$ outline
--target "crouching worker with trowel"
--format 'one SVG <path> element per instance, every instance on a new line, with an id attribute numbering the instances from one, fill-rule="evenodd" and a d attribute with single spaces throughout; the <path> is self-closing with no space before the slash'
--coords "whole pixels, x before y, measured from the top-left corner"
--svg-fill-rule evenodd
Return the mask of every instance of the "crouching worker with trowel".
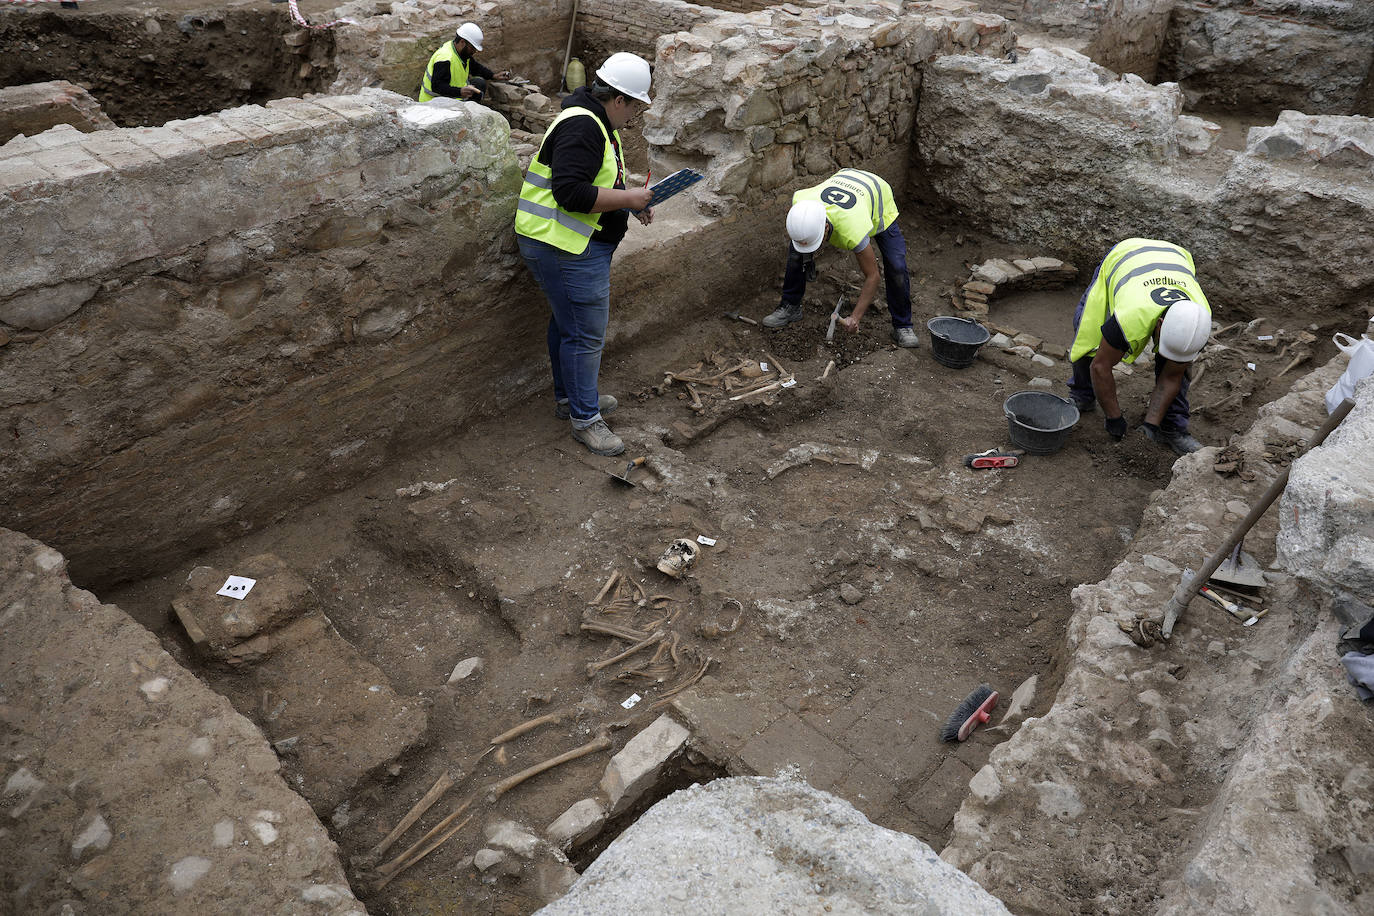
<path id="1" fill-rule="evenodd" d="M 897 220 L 898 213 L 892 189 L 887 181 L 872 173 L 855 169 L 844 169 L 819 185 L 797 191 L 785 223 L 790 240 L 780 306 L 761 321 L 768 328 L 783 328 L 802 319 L 802 300 L 808 280 L 815 279 L 814 253 L 827 240 L 835 247 L 853 253 L 865 280 L 852 313 L 838 321 L 847 331 L 854 332 L 877 294 L 880 277 L 875 247 L 882 258 L 887 303 L 893 327 L 890 337 L 899 347 L 914 348 L 920 344 L 912 325 L 909 271 L 906 262 L 906 245 Z"/>
<path id="2" fill-rule="evenodd" d="M 1099 402 L 1104 410 L 1106 431 L 1119 442 L 1127 433 L 1127 422 L 1120 407 L 1113 369 L 1118 362 L 1133 363 L 1152 339 L 1155 343 L 1154 386 L 1144 418 L 1143 431 L 1148 438 L 1182 455 L 1201 449 L 1201 443 L 1189 434 L 1188 369 L 1208 340 L 1211 328 L 1211 309 L 1198 283 L 1192 256 L 1185 249 L 1166 241 L 1132 238 L 1114 246 L 1097 269 L 1075 312 L 1075 336 L 1070 354 L 1072 363 L 1071 394 L 1080 411 L 1088 412 Z"/>
<path id="3" fill-rule="evenodd" d="M 561 114 L 553 121 L 527 171 L 518 202 L 515 226 L 521 255 L 553 308 L 547 334 L 558 418 L 571 420 L 572 436 L 597 455 L 620 455 L 626 448 L 603 419 L 618 406 L 615 398 L 598 393 L 598 376 L 609 313 L 609 272 L 612 255 L 625 233 L 630 209 L 644 225 L 652 220 L 649 188 L 627 188 L 619 130 L 649 106 L 650 68 L 646 61 L 623 52 L 611 55 L 597 72 L 593 86 L 577 89 L 563 101 Z"/>

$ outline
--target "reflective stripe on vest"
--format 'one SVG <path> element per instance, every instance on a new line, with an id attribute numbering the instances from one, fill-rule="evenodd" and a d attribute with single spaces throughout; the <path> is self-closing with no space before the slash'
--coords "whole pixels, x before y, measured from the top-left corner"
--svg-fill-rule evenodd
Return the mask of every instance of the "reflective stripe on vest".
<path id="1" fill-rule="evenodd" d="M 792 203 L 808 200 L 817 200 L 825 206 L 827 218 L 831 226 L 830 244 L 843 250 L 854 250 L 866 239 L 875 235 L 889 227 L 898 215 L 896 204 L 890 185 L 880 177 L 872 173 L 856 169 L 843 169 L 820 185 L 796 191 Z"/>
<path id="2" fill-rule="evenodd" d="M 1167 242 L 1136 238 L 1123 241 L 1109 251 L 1086 294 L 1084 309 L 1069 357 L 1072 362 L 1095 352 L 1101 340 L 1101 327 L 1112 315 L 1116 319 L 1129 346 L 1122 362 L 1133 363 L 1145 349 L 1161 316 L 1176 297 L 1159 295 L 1162 289 L 1178 290 L 1210 311 L 1210 306 L 1197 281 L 1193 259 L 1185 249 Z"/>
<path id="3" fill-rule="evenodd" d="M 436 97 L 433 91 L 432 78 L 435 65 L 441 61 L 448 61 L 450 65 L 450 85 L 456 89 L 466 86 L 468 82 L 470 67 L 455 51 L 453 41 L 447 41 L 429 59 L 422 81 L 422 86 L 418 98 L 419 102 L 426 102 Z"/>
<path id="4" fill-rule="evenodd" d="M 532 159 L 523 180 L 515 220 L 515 229 L 518 234 L 544 242 L 572 254 L 581 254 L 586 250 L 591 237 L 600 227 L 600 214 L 579 213 L 566 210 L 559 206 L 552 192 L 552 169 L 540 161 L 544 144 L 559 123 L 573 117 L 592 117 L 604 137 L 603 164 L 592 182 L 599 188 L 612 189 L 624 181 L 623 165 L 618 154 L 620 140 L 618 132 L 608 132 L 601 119 L 588 109 L 572 107 L 566 109 L 551 123 L 540 144 L 540 149 Z"/>

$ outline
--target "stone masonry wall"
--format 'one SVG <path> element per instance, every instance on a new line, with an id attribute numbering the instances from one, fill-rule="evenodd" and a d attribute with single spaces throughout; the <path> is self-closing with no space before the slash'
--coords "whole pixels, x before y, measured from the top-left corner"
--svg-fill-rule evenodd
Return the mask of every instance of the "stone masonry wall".
<path id="1" fill-rule="evenodd" d="M 1009 239 L 1064 253 L 1081 263 L 1093 264 L 1119 239 L 1136 236 L 1172 239 L 1193 251 L 1213 305 L 1247 315 L 1262 314 L 1275 298 L 1318 319 L 1338 319 L 1374 288 L 1374 265 L 1367 256 L 1374 239 L 1374 125 L 1366 118 L 1287 116 L 1272 128 L 1255 129 L 1243 154 L 1215 147 L 1216 126 L 1181 113 L 1182 96 L 1176 84 L 1152 86 L 1130 75 L 1122 79 L 1073 52 L 1034 50 L 1015 63 L 971 56 L 942 58 L 927 69 L 918 122 L 919 166 L 942 198 L 962 209 L 969 219 Z"/>
<path id="2" fill-rule="evenodd" d="M 655 71 L 656 104 L 647 113 L 644 131 L 655 175 L 691 165 L 707 174 L 695 196 L 710 209 L 723 210 L 739 205 L 753 205 L 815 182 L 846 166 L 877 170 L 899 188 L 905 183 L 901 170 L 908 156 L 922 70 L 934 58 L 959 51 L 1002 57 L 1014 41 L 1001 18 L 972 12 L 972 5 L 946 2 L 909 4 L 902 15 L 897 3 L 833 4 L 790 12 L 781 8 L 746 16 L 727 14 L 659 40 Z"/>
<path id="3" fill-rule="evenodd" d="M 625 51 L 653 60 L 657 41 L 661 36 L 688 30 L 700 23 L 712 22 L 723 16 L 718 4 L 698 5 L 677 0 L 648 0 L 631 6 L 617 0 L 586 0 L 578 6 L 578 47 L 589 72 L 612 52 Z M 662 93 L 655 84 L 655 95 Z"/>
<path id="4" fill-rule="evenodd" d="M 278 101 L 150 128 L 83 133 L 63 127 L 0 147 L 0 424 L 8 445 L 0 453 L 0 499 L 6 523 L 63 549 L 85 580 L 131 577 L 269 521 L 299 501 L 343 486 L 381 465 L 392 450 L 462 421 L 490 401 L 529 388 L 538 342 L 511 346 L 510 327 L 526 317 L 517 309 L 489 310 L 516 273 L 509 232 L 519 178 L 505 122 L 490 110 L 465 102 L 454 111 L 417 108 L 435 123 L 413 120 L 407 99 L 370 89 L 360 96 Z"/>
<path id="5" fill-rule="evenodd" d="M 0 144 L 6 143 L 18 134 L 34 135 L 59 124 L 67 124 L 85 132 L 114 128 L 114 124 L 104 113 L 95 99 L 82 88 L 64 80 L 55 80 L 0 89 Z"/>
<path id="6" fill-rule="evenodd" d="M 373 0 L 357 0 L 335 9 L 328 18 L 351 17 L 359 24 L 334 30 L 337 74 L 330 91 L 338 94 L 375 86 L 415 98 L 429 58 L 464 22 L 473 21 L 483 30 L 483 49 L 476 58 L 495 71 L 507 69 L 551 92 L 559 88 L 562 62 L 574 0 L 503 0 L 499 2 L 445 2 L 441 0 L 412 0 L 406 3 L 392 3 L 384 13 Z"/>

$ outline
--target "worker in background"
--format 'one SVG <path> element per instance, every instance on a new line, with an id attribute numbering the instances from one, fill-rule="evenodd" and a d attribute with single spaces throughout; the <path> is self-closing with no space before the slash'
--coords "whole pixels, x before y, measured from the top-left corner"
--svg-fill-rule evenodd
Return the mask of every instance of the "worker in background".
<path id="1" fill-rule="evenodd" d="M 618 406 L 615 398 L 599 393 L 598 376 L 609 313 L 610 262 L 614 251 L 625 234 L 630 210 L 646 225 L 652 220 L 649 188 L 627 188 L 623 150 L 619 130 L 649 107 L 650 64 L 631 53 L 612 54 L 596 72 L 592 86 L 576 90 L 563 100 L 561 114 L 552 122 L 527 170 L 517 206 L 515 228 L 522 257 L 553 308 L 546 335 L 558 418 L 571 420 L 571 435 L 597 455 L 619 455 L 625 443 L 611 431 L 603 417 Z"/>
<path id="2" fill-rule="evenodd" d="M 458 28 L 454 39 L 443 44 L 429 59 L 419 95 L 419 102 L 426 102 L 436 97 L 460 98 L 473 101 L 482 101 L 488 79 L 503 80 L 509 78 L 509 70 L 495 73 L 474 58 L 474 53 L 482 50 L 483 34 L 478 25 L 468 22 Z"/>
<path id="3" fill-rule="evenodd" d="M 839 321 L 847 331 L 854 332 L 876 295 L 880 278 L 875 247 L 882 257 L 886 297 L 893 327 L 890 337 L 899 347 L 914 348 L 920 343 L 912 325 L 909 272 L 906 263 L 906 245 L 897 220 L 898 211 L 890 184 L 875 174 L 857 169 L 844 169 L 819 185 L 797 191 L 785 223 L 790 240 L 780 306 L 761 321 L 767 328 L 782 328 L 802 319 L 802 301 L 807 282 L 815 277 L 814 253 L 826 239 L 836 248 L 852 252 L 865 279 L 852 313 Z"/>
<path id="4" fill-rule="evenodd" d="M 1147 437 L 1181 455 L 1198 450 L 1203 445 L 1189 433 L 1188 368 L 1206 344 L 1211 331 L 1211 309 L 1196 277 L 1193 258 L 1187 250 L 1167 241 L 1132 238 L 1113 246 L 1095 273 L 1075 313 L 1075 335 L 1069 357 L 1072 363 L 1071 394 L 1080 411 L 1089 411 L 1099 402 L 1104 410 L 1106 431 L 1119 442 L 1127 433 L 1127 423 L 1119 402 L 1113 369 L 1118 362 L 1133 363 L 1153 339 L 1156 354 L 1154 362 L 1155 385 L 1145 413 L 1143 431 Z"/>

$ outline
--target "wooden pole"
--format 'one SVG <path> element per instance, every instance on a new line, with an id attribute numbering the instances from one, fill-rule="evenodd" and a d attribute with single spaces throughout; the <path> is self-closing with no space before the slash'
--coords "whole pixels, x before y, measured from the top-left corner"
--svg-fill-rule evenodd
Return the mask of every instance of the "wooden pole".
<path id="1" fill-rule="evenodd" d="M 1185 608 L 1220 565 L 1229 557 L 1232 551 L 1285 489 L 1291 469 L 1291 465 L 1285 467 L 1246 516 L 1237 525 L 1230 535 L 1196 574 L 1181 581 L 1166 605 L 1161 633 L 1165 639 L 1169 639 L 1175 624 Z M 1301 454 L 1319 446 L 1350 412 L 1355 402 L 1347 397 L 1317 431 Z"/>

